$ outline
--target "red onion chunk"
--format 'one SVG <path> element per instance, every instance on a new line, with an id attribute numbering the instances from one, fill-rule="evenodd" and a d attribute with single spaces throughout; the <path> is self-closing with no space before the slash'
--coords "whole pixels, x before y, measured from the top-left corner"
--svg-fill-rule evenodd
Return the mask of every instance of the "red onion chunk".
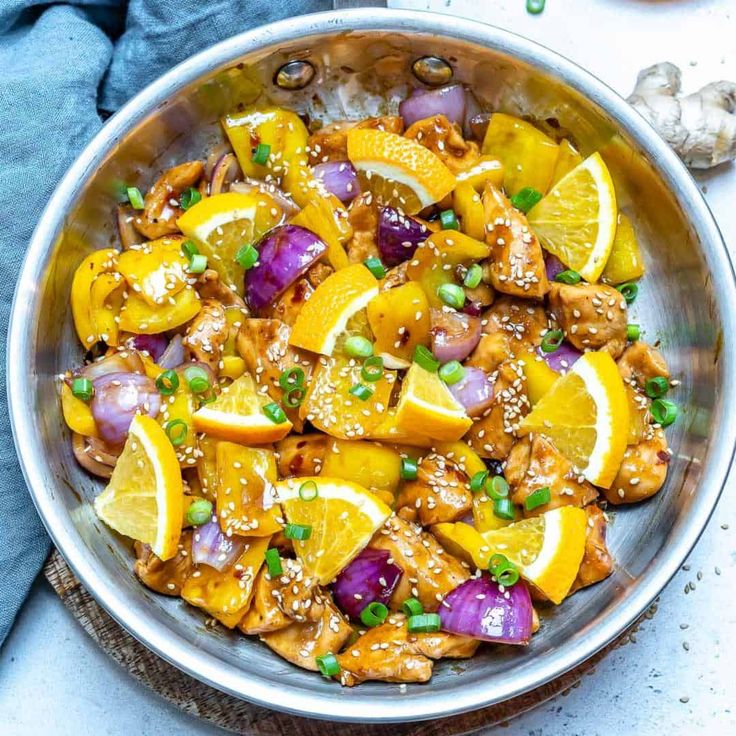
<path id="1" fill-rule="evenodd" d="M 465 119 L 466 105 L 466 93 L 461 84 L 454 84 L 445 87 L 429 90 L 415 90 L 410 97 L 400 103 L 399 112 L 407 127 L 418 121 L 440 114 L 444 115 L 450 122 L 462 125 Z"/>
<path id="2" fill-rule="evenodd" d="M 375 549 L 370 547 L 363 550 L 337 577 L 332 588 L 335 602 L 344 612 L 355 619 L 359 619 L 361 611 L 370 603 L 376 601 L 387 605 L 403 574 L 402 569 L 390 561 L 390 553 L 386 550 Z"/>
<path id="3" fill-rule="evenodd" d="M 378 237 L 378 245 L 384 264 L 391 267 L 399 264 L 411 258 L 419 244 L 425 241 L 431 233 L 424 224 L 406 215 L 391 207 L 383 207 L 379 214 Z"/>
<path id="4" fill-rule="evenodd" d="M 185 355 L 182 337 L 180 334 L 176 334 L 170 341 L 160 358 L 157 362 L 160 367 L 164 369 L 171 369 L 175 368 L 184 362 Z"/>
<path id="5" fill-rule="evenodd" d="M 132 347 L 139 351 L 148 353 L 148 354 L 154 362 L 158 361 L 165 351 L 169 342 L 165 336 L 161 334 L 153 334 L 151 335 L 137 335 L 131 339 Z"/>
<path id="6" fill-rule="evenodd" d="M 154 417 L 158 414 L 161 404 L 160 396 L 153 381 L 147 376 L 135 373 L 122 372 L 103 375 L 93 380 L 94 394 L 91 404 L 91 409 L 100 437 L 105 441 L 113 445 L 121 445 L 125 440 L 131 423 L 136 413 L 142 413 Z"/>
<path id="7" fill-rule="evenodd" d="M 550 253 L 545 253 L 545 260 L 546 274 L 549 281 L 553 281 L 558 274 L 566 270 L 566 266 L 555 256 Z"/>
<path id="8" fill-rule="evenodd" d="M 564 341 L 556 351 L 550 353 L 544 352 L 541 348 L 538 348 L 538 353 L 545 361 L 551 369 L 557 372 L 567 372 L 582 354 L 582 353 Z"/>
<path id="9" fill-rule="evenodd" d="M 492 404 L 494 396 L 493 385 L 486 374 L 482 369 L 474 367 L 464 367 L 464 377 L 456 383 L 449 386 L 449 390 L 458 402 L 463 405 L 468 416 L 477 416 L 481 414 Z"/>
<path id="10" fill-rule="evenodd" d="M 229 537 L 222 533 L 219 523 L 215 520 L 211 520 L 205 524 L 197 528 L 194 532 L 192 540 L 192 559 L 195 564 L 206 564 L 221 572 L 233 565 L 244 551 L 246 541 L 235 536 Z"/>
<path id="11" fill-rule="evenodd" d="M 335 196 L 344 204 L 351 202 L 361 191 L 356 170 L 349 161 L 330 161 L 314 165 L 313 171 L 316 178 L 320 180 L 327 191 Z"/>
<path id="12" fill-rule="evenodd" d="M 95 361 L 84 366 L 78 371 L 78 375 L 85 377 L 93 381 L 99 377 L 114 373 L 144 373 L 145 368 L 141 359 L 137 352 L 131 349 L 113 353 L 100 360 Z"/>
<path id="13" fill-rule="evenodd" d="M 438 360 L 443 363 L 453 360 L 463 361 L 474 350 L 481 338 L 481 320 L 477 317 L 460 312 L 448 311 L 441 309 L 431 309 L 431 327 L 430 331 L 432 350 Z"/>
<path id="14" fill-rule="evenodd" d="M 533 609 L 529 591 L 521 580 L 502 593 L 500 586 L 492 581 L 489 575 L 485 574 L 478 578 L 473 578 L 461 584 L 446 596 L 439 608 L 443 631 L 486 641 L 505 644 L 525 645 L 529 643 L 532 632 Z"/>
<path id="15" fill-rule="evenodd" d="M 271 231 L 258 243 L 259 259 L 257 264 L 246 272 L 245 281 L 245 291 L 246 299 L 250 307 L 257 311 L 272 303 L 279 296 L 327 251 L 327 246 L 316 234 L 302 227 L 294 225 L 284 225 Z"/>

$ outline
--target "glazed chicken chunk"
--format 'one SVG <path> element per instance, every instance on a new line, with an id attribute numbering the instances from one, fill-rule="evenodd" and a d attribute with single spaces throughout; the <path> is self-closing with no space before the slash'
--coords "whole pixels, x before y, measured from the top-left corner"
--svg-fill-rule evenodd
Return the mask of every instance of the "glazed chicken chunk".
<path id="1" fill-rule="evenodd" d="M 263 317 L 277 320 L 290 327 L 293 326 L 299 313 L 304 304 L 315 290 L 307 278 L 300 278 L 291 285 L 271 307 L 262 312 Z"/>
<path id="2" fill-rule="evenodd" d="M 671 456 L 665 436 L 661 430 L 656 430 L 651 438 L 627 447 L 620 469 L 610 488 L 603 491 L 609 503 L 616 505 L 642 501 L 656 494 L 661 488 L 665 481 Z"/>
<path id="3" fill-rule="evenodd" d="M 348 209 L 348 219 L 353 231 L 352 237 L 347 245 L 347 253 L 350 263 L 361 263 L 370 257 L 381 257 L 377 242 L 379 219 L 379 208 L 372 194 L 366 193 L 355 198 Z"/>
<path id="4" fill-rule="evenodd" d="M 207 268 L 201 275 L 197 281 L 196 288 L 200 296 L 204 300 L 213 300 L 219 302 L 225 307 L 236 307 L 242 310 L 244 317 L 250 316 L 244 301 L 237 293 L 224 284 L 222 282 L 216 270 Z"/>
<path id="5" fill-rule="evenodd" d="M 605 514 L 597 505 L 591 504 L 585 508 L 587 519 L 585 548 L 582 562 L 571 592 L 603 580 L 610 575 L 613 569 L 613 561 L 606 545 L 606 535 L 607 523 Z"/>
<path id="6" fill-rule="evenodd" d="M 619 372 L 625 382 L 640 389 L 644 389 L 647 380 L 661 376 L 669 380 L 670 375 L 668 367 L 661 353 L 655 348 L 641 341 L 637 341 L 628 346 L 624 351 L 618 361 Z"/>
<path id="7" fill-rule="evenodd" d="M 192 530 L 183 530 L 180 539 L 177 554 L 169 560 L 163 561 L 153 553 L 150 546 L 139 542 L 135 542 L 136 561 L 134 567 L 135 574 L 147 587 L 159 593 L 174 596 L 179 596 L 184 583 L 191 573 L 193 568 L 191 553 L 192 535 Z"/>
<path id="8" fill-rule="evenodd" d="M 221 303 L 214 300 L 205 300 L 197 316 L 191 322 L 182 343 L 188 348 L 191 355 L 194 360 L 207 364 L 213 372 L 218 373 L 223 348 L 229 336 L 229 329 L 226 319 L 225 310 Z"/>
<path id="9" fill-rule="evenodd" d="M 420 120 L 412 124 L 405 132 L 405 137 L 416 141 L 431 151 L 440 158 L 447 168 L 455 174 L 468 169 L 476 164 L 480 156 L 478 144 L 471 141 L 465 141 L 459 127 L 449 121 L 445 115 L 440 114 Z"/>
<path id="10" fill-rule="evenodd" d="M 278 469 L 280 477 L 318 476 L 323 463 L 329 439 L 326 435 L 319 433 L 312 433 L 299 436 L 290 435 L 277 443 L 276 448 L 278 459 Z"/>

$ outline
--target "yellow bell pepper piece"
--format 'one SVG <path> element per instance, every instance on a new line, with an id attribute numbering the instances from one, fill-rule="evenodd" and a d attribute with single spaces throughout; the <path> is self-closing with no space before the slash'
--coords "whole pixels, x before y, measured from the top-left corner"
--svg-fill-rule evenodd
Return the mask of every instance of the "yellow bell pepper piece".
<path id="1" fill-rule="evenodd" d="M 483 241 L 485 237 L 485 220 L 484 209 L 480 195 L 469 182 L 459 182 L 453 193 L 453 208 L 456 214 L 460 219 L 460 226 L 463 233 L 479 241 Z"/>
<path id="2" fill-rule="evenodd" d="M 531 124 L 519 118 L 501 113 L 493 113 L 482 146 L 482 153 L 496 158 L 501 161 L 504 171 L 504 187 L 508 195 L 512 196 L 525 187 L 531 187 L 545 194 L 550 187 L 558 157 L 559 147 L 554 141 Z"/>
<path id="3" fill-rule="evenodd" d="M 321 472 L 322 476 L 340 478 L 352 481 L 372 491 L 387 491 L 391 497 L 390 505 L 393 501 L 393 494 L 399 486 L 401 459 L 399 454 L 395 449 L 375 442 L 339 440 L 335 439 L 329 444 L 326 450 Z"/>
<path id="4" fill-rule="evenodd" d="M 316 198 L 306 204 L 302 210 L 290 220 L 291 224 L 300 226 L 314 233 L 328 245 L 327 258 L 334 269 L 338 270 L 344 268 L 350 264 L 344 245 L 352 235 L 352 229 L 347 218 L 347 211 L 339 200 L 333 194 L 325 197 Z"/>
<path id="5" fill-rule="evenodd" d="M 638 279 L 646 272 L 635 231 L 631 222 L 623 213 L 618 213 L 617 227 L 611 252 L 602 274 L 602 281 L 615 285 Z"/>
<path id="6" fill-rule="evenodd" d="M 532 407 L 536 404 L 549 389 L 559 376 L 544 360 L 532 353 L 524 352 L 518 356 L 527 382 L 527 394 Z"/>
<path id="7" fill-rule="evenodd" d="M 373 440 L 395 443 L 400 446 L 405 445 L 417 448 L 431 448 L 434 444 L 434 440 L 420 434 L 406 431 L 398 427 L 396 420 L 396 413 L 395 409 L 388 409 L 381 423 L 366 432 L 366 437 Z"/>
<path id="8" fill-rule="evenodd" d="M 117 320 L 123 303 L 125 284 L 119 273 L 100 273 L 92 283 L 90 291 L 90 312 L 94 326 L 95 334 L 107 344 L 116 347 L 119 343 L 119 332 Z"/>
<path id="9" fill-rule="evenodd" d="M 502 188 L 504 179 L 504 168 L 502 162 L 492 156 L 482 155 L 473 166 L 457 174 L 456 177 L 458 184 L 463 183 L 469 183 L 478 193 L 482 193 L 487 183 L 491 183 L 496 188 Z"/>
<path id="10" fill-rule="evenodd" d="M 220 369 L 220 376 L 234 380 L 242 376 L 245 371 L 246 367 L 245 361 L 238 356 L 223 356 L 221 360 L 223 365 Z"/>
<path id="11" fill-rule="evenodd" d="M 201 304 L 197 292 L 189 285 L 173 297 L 174 304 L 166 303 L 152 308 L 142 297 L 130 292 L 121 311 L 119 325 L 120 329 L 137 334 L 157 334 L 177 327 L 193 319 L 200 312 Z"/>
<path id="12" fill-rule="evenodd" d="M 486 569 L 490 558 L 490 550 L 486 542 L 477 529 L 463 522 L 441 523 L 432 526 L 431 531 L 447 552 L 474 567 Z"/>
<path id="13" fill-rule="evenodd" d="M 207 499 L 214 503 L 217 495 L 218 481 L 216 455 L 217 447 L 220 441 L 214 438 L 206 436 L 201 436 L 198 441 L 199 456 L 197 466 L 197 473 L 202 493 Z"/>
<path id="14" fill-rule="evenodd" d="M 62 411 L 64 419 L 68 427 L 74 432 L 84 436 L 94 437 L 98 437 L 97 427 L 89 405 L 85 402 L 74 396 L 70 387 L 64 382 L 61 383 L 61 395 Z"/>
<path id="15" fill-rule="evenodd" d="M 85 258 L 75 272 L 72 284 L 71 295 L 72 313 L 76 331 L 83 346 L 88 349 L 100 339 L 96 331 L 91 308 L 91 290 L 93 282 L 101 273 L 115 271 L 119 254 L 115 249 L 105 249 L 99 251 L 95 251 Z"/>
<path id="16" fill-rule="evenodd" d="M 157 420 L 166 431 L 167 424 L 179 420 L 184 422 L 187 427 L 187 432 L 183 442 L 174 448 L 178 460 L 182 468 L 190 468 L 197 465 L 197 458 L 195 452 L 197 445 L 197 436 L 193 426 L 193 414 L 198 407 L 194 396 L 190 390 L 183 375 L 183 370 L 177 371 L 179 379 L 179 386 L 171 396 L 162 396 L 162 406 Z M 154 364 L 156 371 L 155 379 L 162 373 L 163 369 Z M 180 432 L 176 428 L 172 430 L 177 436 Z"/>
<path id="17" fill-rule="evenodd" d="M 493 502 L 484 492 L 480 492 L 473 495 L 473 511 L 474 525 L 476 530 L 481 533 L 505 527 L 514 522 L 513 521 L 500 518 L 493 511 Z M 521 518 L 519 510 L 515 508 L 516 516 L 515 520 Z"/>
<path id="18" fill-rule="evenodd" d="M 552 185 L 556 184 L 562 178 L 573 169 L 579 165 L 583 160 L 582 156 L 567 139 L 563 139 L 559 145 L 559 153 L 552 179 Z"/>
<path id="19" fill-rule="evenodd" d="M 159 377 L 163 370 L 157 363 L 155 363 L 151 357 L 143 354 L 139 352 L 139 357 L 143 364 L 145 375 L 155 381 Z"/>

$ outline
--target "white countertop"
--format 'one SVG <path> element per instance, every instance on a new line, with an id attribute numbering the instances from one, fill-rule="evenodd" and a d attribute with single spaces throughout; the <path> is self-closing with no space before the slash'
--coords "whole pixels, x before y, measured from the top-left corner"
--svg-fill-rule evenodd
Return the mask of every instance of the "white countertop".
<path id="1" fill-rule="evenodd" d="M 613 652 L 579 687 L 512 722 L 503 732 L 533 736 L 611 736 L 627 733 L 655 736 L 703 732 L 718 734 L 736 733 L 736 685 L 732 665 L 736 648 L 736 607 L 732 601 L 736 583 L 736 494 L 732 486 L 726 493 L 709 526 L 686 565 L 662 594 L 656 615 L 641 628 L 635 641 Z M 56 736 L 143 736 L 162 733 L 206 735 L 224 733 L 176 710 L 137 683 L 96 647 L 61 604 L 45 581 L 39 581 L 0 655 L 0 732 L 5 736 L 52 734 Z M 661 61 L 670 60 L 682 67 L 687 90 L 721 78 L 736 80 L 736 0 L 547 0 L 547 10 L 538 17 L 525 12 L 525 0 L 389 0 L 390 7 L 433 10 L 472 17 L 516 31 L 556 50 L 591 71 L 623 95 L 629 94 L 639 68 Z M 736 168 L 729 166 L 699 177 L 727 240 L 736 230 Z"/>

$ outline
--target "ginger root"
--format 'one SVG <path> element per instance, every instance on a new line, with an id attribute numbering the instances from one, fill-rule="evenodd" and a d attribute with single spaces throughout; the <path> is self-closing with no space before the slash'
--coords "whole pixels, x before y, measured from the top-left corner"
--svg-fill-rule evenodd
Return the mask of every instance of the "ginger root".
<path id="1" fill-rule="evenodd" d="M 736 83 L 722 81 L 710 83 L 691 95 L 681 95 L 681 70 L 671 62 L 662 62 L 643 70 L 638 75 L 635 87 L 628 101 L 660 134 L 673 148 L 687 166 L 696 169 L 707 169 L 736 158 Z"/>

